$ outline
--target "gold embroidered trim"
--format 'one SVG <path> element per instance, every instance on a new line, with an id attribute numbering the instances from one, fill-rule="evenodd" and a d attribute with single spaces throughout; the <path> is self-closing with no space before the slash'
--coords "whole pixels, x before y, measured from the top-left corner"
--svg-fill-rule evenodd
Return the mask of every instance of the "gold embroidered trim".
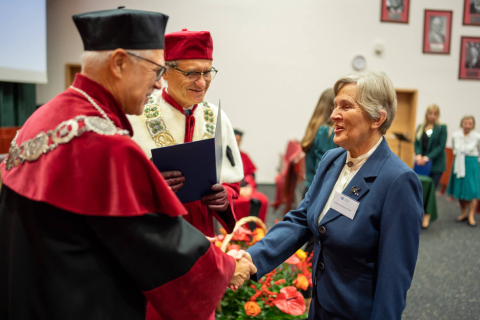
<path id="1" fill-rule="evenodd" d="M 91 131 L 103 135 L 114 135 L 116 134 L 129 136 L 129 132 L 116 127 L 112 122 L 102 118 L 93 116 L 89 117 L 81 115 L 61 123 L 54 129 L 47 132 L 41 132 L 33 138 L 25 141 L 19 146 L 15 143 L 20 131 L 18 130 L 15 137 L 12 141 L 7 158 L 5 160 L 6 169 L 9 170 L 27 161 L 31 162 L 39 159 L 42 155 L 54 150 L 61 144 L 69 143 L 73 138 L 78 137 L 87 131 Z M 80 127 L 81 123 L 84 126 Z"/>
<path id="2" fill-rule="evenodd" d="M 149 96 L 149 100 L 145 107 L 144 112 L 145 120 L 145 124 L 150 135 L 156 146 L 157 147 L 163 147 L 177 144 L 177 143 L 166 127 L 165 121 L 163 120 L 159 105 L 160 105 L 155 96 Z"/>
<path id="3" fill-rule="evenodd" d="M 165 132 L 162 132 L 153 138 L 154 141 L 157 147 L 163 147 L 172 145 L 176 144 L 174 139 L 172 135 L 168 132 L 164 131 Z"/>

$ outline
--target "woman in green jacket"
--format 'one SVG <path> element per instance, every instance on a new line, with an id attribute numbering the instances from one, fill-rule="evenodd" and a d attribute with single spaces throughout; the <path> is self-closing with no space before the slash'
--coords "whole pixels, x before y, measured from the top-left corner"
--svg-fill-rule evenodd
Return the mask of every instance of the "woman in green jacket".
<path id="1" fill-rule="evenodd" d="M 447 126 L 439 123 L 440 111 L 439 106 L 435 104 L 430 104 L 427 109 L 424 121 L 417 129 L 415 143 L 415 150 L 416 156 L 415 161 L 417 165 L 422 166 L 431 160 L 432 164 L 430 175 L 434 182 L 435 189 L 438 185 L 441 177 L 446 168 L 446 156 L 445 149 L 447 138 Z M 425 213 L 422 225 L 425 229 L 429 226 L 430 218 L 430 214 Z"/>
<path id="2" fill-rule="evenodd" d="M 320 161 L 324 154 L 329 150 L 337 147 L 333 140 L 333 121 L 329 118 L 334 108 L 333 100 L 335 98 L 333 90 L 331 88 L 324 91 L 321 96 L 307 128 L 305 135 L 301 143 L 303 151 L 306 153 L 305 164 L 306 175 L 305 186 L 306 187 L 305 194 L 312 182 Z"/>

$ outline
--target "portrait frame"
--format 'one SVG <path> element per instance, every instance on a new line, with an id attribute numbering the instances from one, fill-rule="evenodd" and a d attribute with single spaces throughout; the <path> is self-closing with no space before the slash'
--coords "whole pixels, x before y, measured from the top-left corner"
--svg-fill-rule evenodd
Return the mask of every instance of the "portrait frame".
<path id="1" fill-rule="evenodd" d="M 423 43 L 423 53 L 442 54 L 450 54 L 452 25 L 453 11 L 443 10 L 435 10 L 425 9 L 424 18 Z"/>
<path id="2" fill-rule="evenodd" d="M 464 0 L 463 22 L 463 25 L 476 26 L 480 26 L 480 0 Z"/>
<path id="3" fill-rule="evenodd" d="M 408 24 L 409 22 L 409 14 L 410 0 L 381 0 L 381 14 L 380 21 L 383 22 L 399 23 Z"/>
<path id="4" fill-rule="evenodd" d="M 480 37 L 476 37 L 462 36 L 461 39 L 459 71 L 459 79 L 472 80 L 480 80 Z"/>

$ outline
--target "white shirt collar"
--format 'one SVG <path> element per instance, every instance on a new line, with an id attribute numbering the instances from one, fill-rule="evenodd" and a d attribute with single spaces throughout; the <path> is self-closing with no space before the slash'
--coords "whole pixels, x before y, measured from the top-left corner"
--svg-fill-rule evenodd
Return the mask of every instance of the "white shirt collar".
<path id="1" fill-rule="evenodd" d="M 346 166 L 351 170 L 356 170 L 360 168 L 362 166 L 378 147 L 382 141 L 383 140 L 383 136 L 382 136 L 373 148 L 372 148 L 366 153 L 356 158 L 352 158 L 352 157 L 349 151 L 347 151 L 347 158 L 346 163 L 350 162 L 350 160 L 353 164 L 354 165 L 350 167 Z"/>

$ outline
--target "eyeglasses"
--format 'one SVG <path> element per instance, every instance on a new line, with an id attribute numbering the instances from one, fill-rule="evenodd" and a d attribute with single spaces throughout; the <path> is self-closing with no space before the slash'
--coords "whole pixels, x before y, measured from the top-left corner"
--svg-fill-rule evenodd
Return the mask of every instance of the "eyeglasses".
<path id="1" fill-rule="evenodd" d="M 159 81 L 165 72 L 166 71 L 166 67 L 156 63 L 150 60 L 136 54 L 129 52 L 126 53 L 137 58 L 138 58 L 151 63 L 161 68 L 157 70 L 156 81 Z"/>
<path id="2" fill-rule="evenodd" d="M 179 69 L 175 67 L 171 67 L 174 69 L 182 73 L 186 76 L 189 81 L 194 82 L 199 80 L 201 76 L 202 75 L 203 75 L 205 80 L 209 81 L 213 80 L 218 71 L 218 70 L 212 67 L 212 69 L 208 71 L 202 72 L 195 72 L 197 71 L 191 72 L 186 72 Z"/>

